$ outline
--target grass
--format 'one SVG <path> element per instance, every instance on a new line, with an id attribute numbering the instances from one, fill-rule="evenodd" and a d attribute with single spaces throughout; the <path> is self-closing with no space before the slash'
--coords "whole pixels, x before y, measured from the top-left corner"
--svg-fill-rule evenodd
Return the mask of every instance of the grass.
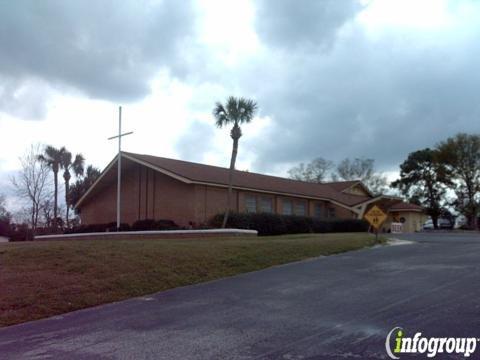
<path id="1" fill-rule="evenodd" d="M 55 315 L 83 308 L 156 292 L 180 286 L 197 283 L 261 269 L 276 265 L 322 255 L 328 255 L 375 245 L 375 238 L 367 233 L 344 234 L 310 234 L 253 238 L 200 239 L 100 241 L 54 241 L 0 244 L 0 327 Z"/>

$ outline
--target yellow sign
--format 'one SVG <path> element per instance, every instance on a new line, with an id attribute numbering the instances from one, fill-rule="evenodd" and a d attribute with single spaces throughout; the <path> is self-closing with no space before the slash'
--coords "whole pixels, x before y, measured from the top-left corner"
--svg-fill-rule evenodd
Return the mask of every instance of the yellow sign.
<path id="1" fill-rule="evenodd" d="M 387 218 L 387 216 L 380 208 L 375 205 L 366 213 L 364 217 L 374 228 L 379 229 L 380 227 Z"/>

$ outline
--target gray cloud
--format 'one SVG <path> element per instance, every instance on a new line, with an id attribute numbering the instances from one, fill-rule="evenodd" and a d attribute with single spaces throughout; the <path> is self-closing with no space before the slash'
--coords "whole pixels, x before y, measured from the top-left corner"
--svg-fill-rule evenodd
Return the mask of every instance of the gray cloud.
<path id="1" fill-rule="evenodd" d="M 394 169 L 412 151 L 429 146 L 460 131 L 480 132 L 480 106 L 477 101 L 480 90 L 480 42 L 480 6 L 468 1 L 454 1 L 449 9 L 451 17 L 457 20 L 447 29 L 413 29 L 392 27 L 369 36 L 356 17 L 364 9 L 356 0 L 288 1 L 284 0 L 256 1 L 256 30 L 264 48 L 237 67 L 222 63 L 222 57 L 196 41 L 194 31 L 197 15 L 189 2 L 163 1 L 42 1 L 0 1 L 0 110 L 22 117 L 40 117 L 44 112 L 49 87 L 74 88 L 92 97 L 121 101 L 133 101 L 148 94 L 150 81 L 154 73 L 164 68 L 198 90 L 191 104 L 193 112 L 211 112 L 214 102 L 230 95 L 252 97 L 259 103 L 262 116 L 270 116 L 274 122 L 256 138 L 243 137 L 239 156 L 255 151 L 257 161 L 252 170 L 268 171 L 287 164 L 310 160 L 319 156 L 336 161 L 346 157 L 373 157 L 382 170 Z M 204 153 L 212 150 L 209 140 L 215 130 L 213 126 L 195 121 L 175 146 L 182 158 L 201 161 Z M 467 12 L 458 9 L 463 2 L 471 5 Z"/>
<path id="2" fill-rule="evenodd" d="M 32 1 L 0 1 L 0 76 L 10 79 L 9 88 L 0 89 L 0 104 L 4 105 L 1 110 L 9 111 L 5 105 L 10 99 L 4 94 L 12 92 L 12 87 L 21 88 L 31 79 L 47 80 L 50 84 L 62 87 L 72 87 L 92 97 L 114 100 L 131 101 L 145 96 L 149 91 L 149 82 L 153 74 L 165 67 L 175 75 L 183 76 L 185 70 L 180 55 L 182 42 L 191 34 L 194 23 L 190 1 L 115 1 L 111 0 L 97 1 L 90 0 L 77 2 L 56 0 Z"/>
<path id="3" fill-rule="evenodd" d="M 285 0 L 261 0 L 256 3 L 257 7 L 256 26 L 258 34 L 266 43 L 284 48 L 297 48 L 303 46 L 328 46 L 333 40 L 338 29 L 346 22 L 352 19 L 354 16 L 362 7 L 357 0 L 333 0 L 311 1 Z"/>
<path id="4" fill-rule="evenodd" d="M 245 92 L 258 100 L 263 115 L 270 115 L 275 122 L 258 138 L 245 141 L 247 147 L 255 147 L 257 155 L 256 168 L 267 171 L 278 164 L 305 161 L 320 156 L 337 161 L 343 158 L 364 156 L 374 158 L 381 170 L 394 170 L 409 152 L 429 146 L 460 131 L 480 132 L 480 108 L 477 97 L 480 90 L 480 74 L 477 70 L 480 59 L 480 44 L 475 40 L 480 34 L 480 13 L 477 8 L 476 23 L 457 25 L 457 29 L 417 32 L 401 29 L 380 34 L 374 39 L 365 34 L 359 23 L 353 23 L 341 36 L 327 29 L 325 33 L 331 35 L 331 45 L 326 51 L 323 44 L 293 49 L 288 48 L 299 35 L 294 23 L 277 30 L 286 37 L 282 45 L 282 36 L 275 39 L 264 37 L 264 44 L 271 49 L 269 57 L 261 59 L 245 68 L 238 78 L 244 85 Z M 268 14 L 264 14 L 261 20 L 268 22 Z M 304 22 L 313 21 L 311 17 L 305 17 Z M 310 24 L 300 25 L 308 29 Z"/>
<path id="5" fill-rule="evenodd" d="M 15 79 L 4 76 L 0 76 L 0 111 L 4 111 L 15 117 L 26 118 L 32 118 L 36 119 L 44 117 L 47 110 L 47 105 L 48 95 L 51 91 L 48 85 L 38 81 L 28 80 L 19 81 Z"/>

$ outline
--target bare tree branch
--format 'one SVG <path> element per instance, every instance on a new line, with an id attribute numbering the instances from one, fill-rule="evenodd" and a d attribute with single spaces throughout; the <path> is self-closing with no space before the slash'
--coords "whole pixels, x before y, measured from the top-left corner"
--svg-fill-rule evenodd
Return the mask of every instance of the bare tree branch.
<path id="1" fill-rule="evenodd" d="M 42 146 L 38 145 L 32 145 L 25 155 L 20 158 L 21 168 L 16 176 L 12 177 L 11 181 L 15 189 L 18 196 L 28 201 L 30 206 L 28 207 L 30 227 L 34 230 L 37 228 L 41 214 L 42 206 L 51 196 L 51 185 L 49 175 L 49 168 L 47 164 L 39 160 L 39 156 L 42 152 Z"/>

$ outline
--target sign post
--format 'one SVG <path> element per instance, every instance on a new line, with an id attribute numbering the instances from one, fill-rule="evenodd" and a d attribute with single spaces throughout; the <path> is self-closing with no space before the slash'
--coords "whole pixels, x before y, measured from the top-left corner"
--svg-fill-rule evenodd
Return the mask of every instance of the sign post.
<path id="1" fill-rule="evenodd" d="M 370 224 L 375 230 L 376 240 L 378 240 L 378 230 L 387 218 L 387 216 L 378 206 L 374 205 L 364 216 L 364 217 Z"/>

